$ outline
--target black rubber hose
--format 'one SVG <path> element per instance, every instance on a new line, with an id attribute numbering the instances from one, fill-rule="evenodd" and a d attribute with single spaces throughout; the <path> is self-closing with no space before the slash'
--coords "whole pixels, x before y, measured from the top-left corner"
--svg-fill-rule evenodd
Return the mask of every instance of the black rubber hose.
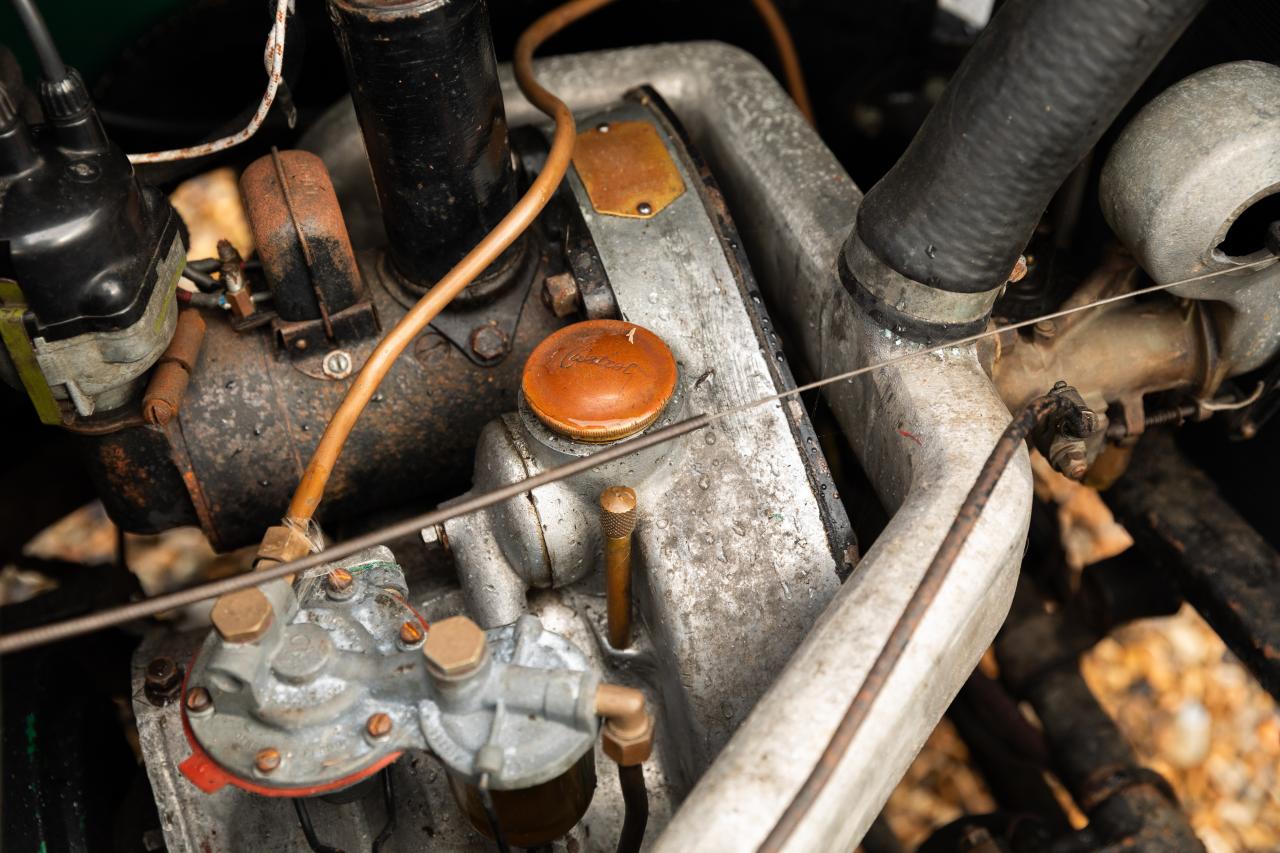
<path id="1" fill-rule="evenodd" d="M 1008 0 L 978 39 L 904 155 L 862 201 L 855 230 L 872 253 L 898 273 L 933 288 L 958 293 L 986 292 L 1004 284 L 1056 190 L 1099 138 L 1206 0 Z"/>
<path id="2" fill-rule="evenodd" d="M 639 853 L 645 835 L 649 813 L 648 795 L 642 764 L 627 766 L 618 765 L 619 780 L 624 802 L 624 821 L 616 849 L 618 853 Z"/>
<path id="3" fill-rule="evenodd" d="M 43 18 L 33 0 L 12 0 L 12 4 L 24 28 L 41 67 L 42 76 L 49 82 L 59 82 L 67 77 L 67 70 Z"/>

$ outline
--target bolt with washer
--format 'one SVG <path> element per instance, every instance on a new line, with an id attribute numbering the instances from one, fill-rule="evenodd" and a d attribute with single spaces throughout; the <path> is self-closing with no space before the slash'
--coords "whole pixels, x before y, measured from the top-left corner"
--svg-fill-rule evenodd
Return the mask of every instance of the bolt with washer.
<path id="1" fill-rule="evenodd" d="M 508 349 L 508 339 L 504 331 L 492 324 L 487 324 L 475 328 L 471 333 L 470 346 L 473 353 L 476 357 L 484 361 L 494 361 L 504 356 Z"/>
<path id="2" fill-rule="evenodd" d="M 351 356 L 346 350 L 334 350 L 326 355 L 322 362 L 322 372 L 331 379 L 342 379 L 348 377 L 352 372 L 354 364 Z"/>
<path id="3" fill-rule="evenodd" d="M 150 661 L 146 668 L 144 679 L 144 692 L 147 698 L 153 705 L 162 706 L 173 700 L 181 690 L 182 671 L 172 658 L 161 656 Z"/>
<path id="4" fill-rule="evenodd" d="M 552 310 L 556 317 L 563 318 L 571 315 L 578 310 L 580 297 L 579 290 L 572 274 L 567 272 L 546 277 L 542 291 L 542 297 L 544 304 Z"/>

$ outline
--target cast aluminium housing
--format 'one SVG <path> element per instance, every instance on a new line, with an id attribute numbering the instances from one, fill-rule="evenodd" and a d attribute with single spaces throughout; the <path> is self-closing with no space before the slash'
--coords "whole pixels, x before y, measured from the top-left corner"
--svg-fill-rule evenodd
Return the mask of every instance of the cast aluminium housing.
<path id="1" fill-rule="evenodd" d="M 969 346 L 897 364 L 832 388 L 827 398 L 892 519 L 821 616 L 798 651 L 690 794 L 653 849 L 663 851 L 752 849 L 762 841 L 808 774 L 930 560 L 985 459 L 1010 417 Z M 773 313 L 814 372 L 827 375 L 882 361 L 917 346 L 878 326 L 859 309 L 837 280 L 836 259 L 862 195 L 764 66 L 740 50 L 716 43 L 684 43 L 545 59 L 537 64 L 538 79 L 580 113 L 599 110 L 639 84 L 652 85 L 673 108 L 720 183 Z M 850 849 L 865 831 L 1002 623 L 1012 596 L 1029 520 L 1032 495 L 1029 461 L 1023 453 L 1010 466 L 947 581 L 828 786 L 788 845 L 787 850 Z M 349 105 L 341 106 L 322 134 L 333 143 L 322 152 L 341 192 L 345 179 L 368 182 L 358 130 Z M 546 120 L 524 100 L 504 67 L 503 90 L 512 127 Z"/>

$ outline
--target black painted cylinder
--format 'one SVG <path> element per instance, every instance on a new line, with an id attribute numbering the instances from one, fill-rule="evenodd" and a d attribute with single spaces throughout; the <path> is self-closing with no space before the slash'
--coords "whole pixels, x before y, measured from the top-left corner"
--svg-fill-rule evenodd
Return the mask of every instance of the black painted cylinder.
<path id="1" fill-rule="evenodd" d="M 370 0 L 329 0 L 330 13 L 345 60 L 351 92 L 370 162 L 388 238 L 388 254 L 394 271 L 416 290 L 432 286 L 510 210 L 516 199 L 516 185 L 487 9 L 484 0 L 410 0 L 406 2 L 374 2 Z"/>

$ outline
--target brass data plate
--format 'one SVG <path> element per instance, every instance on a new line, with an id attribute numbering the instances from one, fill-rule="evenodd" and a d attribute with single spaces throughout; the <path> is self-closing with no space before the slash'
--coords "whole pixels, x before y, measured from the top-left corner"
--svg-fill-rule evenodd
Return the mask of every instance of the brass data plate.
<path id="1" fill-rule="evenodd" d="M 654 126 L 645 121 L 622 121 L 598 125 L 578 134 L 573 160 L 574 166 L 597 213 L 615 216 L 645 219 L 653 217 L 685 192 L 685 186 L 678 169 Z"/>

